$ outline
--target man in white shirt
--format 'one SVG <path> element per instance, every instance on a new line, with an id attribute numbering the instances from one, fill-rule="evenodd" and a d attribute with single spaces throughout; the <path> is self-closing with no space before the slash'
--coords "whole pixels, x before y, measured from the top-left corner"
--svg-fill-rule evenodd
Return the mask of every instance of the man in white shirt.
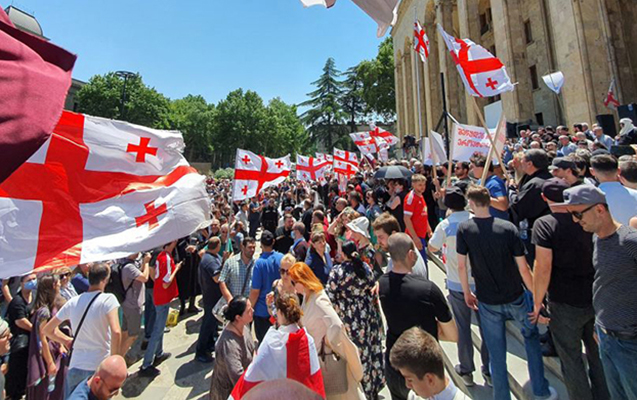
<path id="1" fill-rule="evenodd" d="M 111 355 L 115 355 L 119 351 L 121 335 L 118 313 L 119 303 L 115 295 L 103 292 L 110 276 L 110 267 L 104 263 L 96 263 L 90 267 L 88 276 L 89 282 L 89 287 L 88 291 L 69 300 L 45 326 L 44 331 L 46 336 L 72 350 L 69 368 L 65 380 L 65 398 L 69 396 L 78 384 L 94 373 L 102 361 Z M 69 320 L 75 339 L 71 338 L 60 331 L 58 327 L 61 323 Z M 80 329 L 79 324 L 85 314 L 84 320 Z"/>
<path id="2" fill-rule="evenodd" d="M 389 247 L 388 242 L 389 237 L 394 233 L 401 232 L 398 220 L 390 214 L 386 212 L 377 217 L 372 224 L 373 229 L 380 247 L 384 252 L 388 252 Z M 428 279 L 428 272 L 424 260 L 419 252 L 417 252 L 418 258 L 412 270 L 412 274 Z M 387 262 L 387 268 L 385 272 L 390 272 L 393 268 L 393 263 L 390 258 Z M 376 254 L 379 265 L 383 265 L 382 258 L 382 254 L 378 251 Z"/>
<path id="3" fill-rule="evenodd" d="M 389 359 L 392 366 L 400 371 L 404 377 L 406 386 L 411 390 L 407 400 L 427 399 L 432 400 L 469 400 L 470 398 L 457 388 L 445 373 L 442 350 L 440 346 L 433 336 L 416 326 L 402 333 L 391 349 Z"/>
<path id="4" fill-rule="evenodd" d="M 625 226 L 629 226 L 631 218 L 637 215 L 637 191 L 624 186 L 620 183 L 618 175 L 618 162 L 616 158 L 608 153 L 591 157 L 591 172 L 600 183 L 599 188 L 605 195 L 610 212 L 614 220 Z"/>
<path id="5" fill-rule="evenodd" d="M 471 327 L 472 313 L 480 321 L 478 313 L 471 310 L 465 303 L 463 289 L 459 278 L 456 245 L 456 234 L 460 223 L 471 219 L 471 214 L 465 210 L 466 200 L 462 191 L 459 187 L 448 187 L 444 198 L 445 206 L 453 212 L 436 227 L 435 231 L 428 244 L 429 250 L 435 253 L 442 250 L 445 257 L 445 264 L 447 276 L 446 284 L 449 291 L 447 298 L 452 309 L 458 329 L 458 348 L 459 364 L 454 367 L 467 387 L 474 385 L 473 376 L 475 369 L 473 358 L 474 352 Z M 483 339 L 480 351 L 482 364 L 482 374 L 487 384 L 491 385 L 491 378 L 489 370 L 489 355 L 486 343 Z M 469 279 L 470 287 L 475 291 L 475 284 L 469 271 Z"/>

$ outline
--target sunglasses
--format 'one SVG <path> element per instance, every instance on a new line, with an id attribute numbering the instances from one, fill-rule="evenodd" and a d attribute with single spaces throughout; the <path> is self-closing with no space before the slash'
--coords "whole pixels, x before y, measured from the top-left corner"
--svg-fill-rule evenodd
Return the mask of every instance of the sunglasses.
<path id="1" fill-rule="evenodd" d="M 288 269 L 280 268 L 279 271 L 281 276 L 288 274 Z"/>
<path id="2" fill-rule="evenodd" d="M 575 211 L 571 211 L 570 213 L 575 219 L 580 220 L 582 219 L 585 213 L 595 207 L 598 204 L 594 204 L 585 209 L 580 212 Z"/>
<path id="3" fill-rule="evenodd" d="M 60 274 L 59 277 L 61 279 L 67 278 L 70 274 L 71 273 L 63 273 L 65 274 Z"/>

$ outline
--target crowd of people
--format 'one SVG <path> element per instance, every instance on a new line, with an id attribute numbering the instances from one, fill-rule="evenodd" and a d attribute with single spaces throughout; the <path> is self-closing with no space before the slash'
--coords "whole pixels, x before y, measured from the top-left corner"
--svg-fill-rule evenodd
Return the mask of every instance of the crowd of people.
<path id="1" fill-rule="evenodd" d="M 457 342 L 458 361 L 454 372 L 466 386 L 473 386 L 475 372 L 472 319 L 479 321 L 481 373 L 496 400 L 511 399 L 507 366 L 506 320 L 515 320 L 523 336 L 533 394 L 537 400 L 558 398 L 545 376 L 543 356 L 558 356 L 570 399 L 637 399 L 637 248 L 637 157 L 610 153 L 610 146 L 637 143 L 637 133 L 630 120 L 622 120 L 622 133 L 616 142 L 597 126 L 575 125 L 573 134 L 565 127 L 522 131 L 520 139 L 508 139 L 502 159 L 505 165 L 490 163 L 483 154 L 475 154 L 471 160 L 432 166 L 417 160 L 391 160 L 386 166 L 366 164 L 342 186 L 330 176 L 325 186 L 289 179 L 247 201 L 231 201 L 232 181 L 208 179 L 207 186 L 213 205 L 211 226 L 157 248 L 118 260 L 87 264 L 3 280 L 0 332 L 1 377 L 7 399 L 111 399 L 127 378 L 126 367 L 134 362 L 128 350 L 139 340 L 144 354 L 138 377 L 153 378 L 162 372 L 156 367 L 171 356 L 162 346 L 171 307 L 178 300 L 180 316 L 201 312 L 195 299 L 201 295 L 202 316 L 194 358 L 202 364 L 214 363 L 210 399 L 227 399 L 246 370 L 259 360 L 260 346 L 271 346 L 265 336 L 283 332 L 286 339 L 306 335 L 318 354 L 324 385 L 321 390 L 305 385 L 306 395 L 340 399 L 376 399 L 386 385 L 393 399 L 467 399 L 445 372 L 440 341 Z M 430 278 L 433 255 L 443 261 L 447 286 L 441 289 Z M 399 179 L 375 179 L 379 166 L 408 172 Z M 303 384 L 309 369 L 287 374 Z M 538 324 L 548 325 L 548 332 L 540 336 Z"/>

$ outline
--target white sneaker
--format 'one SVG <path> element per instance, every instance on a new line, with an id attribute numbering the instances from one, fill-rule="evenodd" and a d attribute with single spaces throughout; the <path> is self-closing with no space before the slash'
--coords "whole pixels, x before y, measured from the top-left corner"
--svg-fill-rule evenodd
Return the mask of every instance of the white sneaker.
<path id="1" fill-rule="evenodd" d="M 463 382 L 466 387 L 471 387 L 475 385 L 473 378 L 473 374 L 472 373 L 468 373 L 464 374 L 460 372 L 460 366 L 459 364 L 454 367 L 455 372 L 459 375 Z"/>
<path id="2" fill-rule="evenodd" d="M 553 387 L 549 386 L 548 388 L 550 393 L 548 397 L 539 397 L 535 396 L 536 400 L 558 400 L 559 397 L 557 392 L 556 391 Z"/>

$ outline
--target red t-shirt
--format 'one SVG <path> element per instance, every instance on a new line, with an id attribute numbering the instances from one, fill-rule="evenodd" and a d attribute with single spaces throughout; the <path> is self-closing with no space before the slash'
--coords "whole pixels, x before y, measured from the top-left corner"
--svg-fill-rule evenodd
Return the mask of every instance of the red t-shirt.
<path id="1" fill-rule="evenodd" d="M 154 303 L 156 305 L 164 305 L 169 303 L 179 295 L 176 279 L 174 279 L 167 289 L 163 287 L 163 282 L 168 282 L 175 268 L 175 264 L 173 259 L 166 251 L 162 251 L 157 258 L 156 262 L 154 287 L 153 291 Z"/>
<path id="2" fill-rule="evenodd" d="M 420 238 L 426 238 L 428 229 L 428 220 L 427 207 L 423 196 L 415 193 L 412 189 L 405 198 L 403 207 L 404 211 L 404 215 L 410 217 L 416 233 Z"/>

